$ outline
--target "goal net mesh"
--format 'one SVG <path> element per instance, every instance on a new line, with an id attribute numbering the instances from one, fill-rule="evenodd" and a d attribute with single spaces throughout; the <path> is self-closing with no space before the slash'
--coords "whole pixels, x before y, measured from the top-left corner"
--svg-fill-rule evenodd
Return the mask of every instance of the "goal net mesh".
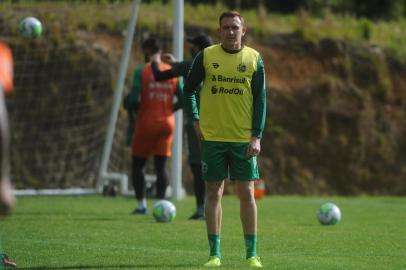
<path id="1" fill-rule="evenodd" d="M 12 49 L 14 60 L 14 89 L 12 94 L 8 96 L 6 102 L 9 115 L 11 138 L 11 157 L 12 179 L 16 189 L 70 188 L 74 187 L 95 188 L 111 109 L 119 63 L 125 38 L 125 31 L 130 14 L 131 2 L 119 5 L 107 4 L 96 4 L 100 1 L 69 4 L 57 1 L 30 1 L 26 3 L 14 3 L 8 2 L 0 5 L 0 40 L 7 43 Z M 128 121 L 126 112 L 120 108 L 108 169 L 110 171 L 130 174 L 130 153 L 126 143 Z M 18 23 L 27 16 L 37 17 L 43 24 L 44 34 L 38 39 L 23 38 L 18 31 Z M 137 28 L 134 44 L 138 48 L 144 30 Z M 130 84 L 132 70 L 136 63 L 132 59 L 129 66 L 127 88 Z M 140 61 L 142 57 L 131 57 Z"/>

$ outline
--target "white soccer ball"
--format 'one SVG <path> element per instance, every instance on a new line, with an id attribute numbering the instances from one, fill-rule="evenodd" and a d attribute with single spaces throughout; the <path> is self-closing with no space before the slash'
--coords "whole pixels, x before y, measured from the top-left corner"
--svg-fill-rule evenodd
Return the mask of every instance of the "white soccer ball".
<path id="1" fill-rule="evenodd" d="M 154 217 L 157 222 L 169 222 L 175 219 L 176 215 L 176 208 L 172 202 L 165 200 L 161 200 L 156 203 L 155 204 L 153 208 L 153 215 Z"/>
<path id="2" fill-rule="evenodd" d="M 326 203 L 322 205 L 321 205 L 317 212 L 317 218 L 321 225 L 333 225 L 338 223 L 341 219 L 341 212 L 339 208 L 333 203 Z"/>
<path id="3" fill-rule="evenodd" d="M 42 25 L 42 24 L 37 18 L 33 17 L 26 17 L 20 22 L 19 26 L 19 30 L 21 35 L 26 38 L 36 38 L 40 36 L 41 36 L 43 30 Z"/>

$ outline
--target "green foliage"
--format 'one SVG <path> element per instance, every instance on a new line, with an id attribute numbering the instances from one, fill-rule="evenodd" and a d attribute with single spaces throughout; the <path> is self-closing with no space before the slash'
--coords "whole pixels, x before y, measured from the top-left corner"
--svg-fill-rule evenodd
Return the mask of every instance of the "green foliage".
<path id="1" fill-rule="evenodd" d="M 258 35 L 264 37 L 277 33 L 288 33 L 297 32 L 307 40 L 314 42 L 322 38 L 344 39 L 352 41 L 365 40 L 385 48 L 389 48 L 402 57 L 406 52 L 406 19 L 400 19 L 392 21 L 381 21 L 373 22 L 365 18 L 361 19 L 348 15 L 340 16 L 330 12 L 322 12 L 320 16 L 314 18 L 311 12 L 299 12 L 293 15 L 280 15 L 262 10 L 259 14 L 257 8 L 241 11 L 246 21 L 248 28 L 248 35 Z M 38 3 L 34 1 L 20 1 L 15 3 L 9 2 L 0 5 L 0 13 L 2 18 L 8 18 L 13 21 L 17 21 L 28 15 L 38 16 L 43 22 L 45 33 L 50 32 L 54 35 L 61 35 L 71 29 L 82 29 L 87 31 L 100 30 L 120 34 L 126 28 L 130 12 L 130 1 L 102 1 L 97 5 L 92 1 L 77 1 L 69 5 L 63 1 L 45 1 Z M 215 6 L 204 4 L 190 5 L 186 3 L 185 8 L 185 22 L 186 28 L 190 27 L 202 29 L 211 34 L 215 37 L 217 35 L 218 17 L 227 8 L 218 1 Z M 140 9 L 140 16 L 136 26 L 140 29 L 148 29 L 154 32 L 158 24 L 166 24 L 169 28 L 172 23 L 173 9 L 170 3 L 164 4 L 160 1 L 153 1 L 149 3 L 143 3 Z M 330 2 L 329 6 L 333 9 L 339 0 Z M 305 4 L 319 7 L 320 1 Z M 63 17 L 60 12 L 53 12 L 53 10 L 63 10 Z M 340 1 L 343 6 L 346 1 Z"/>
<path id="2" fill-rule="evenodd" d="M 134 198 L 112 198 L 92 197 L 19 197 L 16 211 L 9 219 L 2 220 L 1 229 L 4 251 L 17 262 L 19 268 L 25 269 L 203 269 L 202 264 L 208 259 L 208 246 L 205 222 L 186 220 L 194 209 L 194 198 L 190 197 L 175 203 L 178 215 L 174 221 L 169 223 L 156 223 L 151 214 L 145 216 L 135 216 L 129 214 L 134 205 Z M 258 201 L 258 254 L 267 269 L 296 269 L 311 270 L 338 269 L 357 270 L 362 269 L 375 270 L 404 269 L 406 202 L 406 198 L 372 197 L 344 198 L 340 197 L 277 197 L 271 196 Z M 239 204 L 234 196 L 224 196 L 223 201 L 223 222 L 221 242 L 222 262 L 222 269 L 245 269 L 243 237 L 239 216 Z M 342 212 L 342 220 L 335 226 L 324 226 L 317 224 L 316 211 L 324 202 L 335 202 Z M 152 212 L 153 201 L 148 201 L 150 213 Z"/>
<path id="3" fill-rule="evenodd" d="M 360 37 L 365 40 L 370 40 L 372 36 L 373 28 L 373 24 L 367 19 L 362 19 L 359 21 L 360 31 Z"/>

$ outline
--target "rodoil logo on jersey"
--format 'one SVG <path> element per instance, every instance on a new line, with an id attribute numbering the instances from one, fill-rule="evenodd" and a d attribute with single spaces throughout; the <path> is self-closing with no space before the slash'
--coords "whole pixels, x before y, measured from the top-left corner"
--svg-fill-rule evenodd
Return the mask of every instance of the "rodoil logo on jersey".
<path id="1" fill-rule="evenodd" d="M 244 94 L 244 90 L 239 88 L 228 88 L 222 87 L 212 86 L 211 90 L 212 94 L 221 94 L 238 95 L 242 95 Z"/>

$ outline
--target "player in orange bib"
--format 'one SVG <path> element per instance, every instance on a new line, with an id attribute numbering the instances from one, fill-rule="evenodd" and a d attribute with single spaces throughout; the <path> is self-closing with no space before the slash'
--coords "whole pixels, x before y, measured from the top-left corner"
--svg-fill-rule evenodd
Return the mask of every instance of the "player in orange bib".
<path id="1" fill-rule="evenodd" d="M 13 87 L 13 60 L 10 48 L 4 43 L 0 42 L 0 217 L 9 213 L 14 204 L 15 200 L 10 181 L 9 147 L 9 135 L 8 120 L 4 94 L 10 93 Z M 16 267 L 16 263 L 9 259 L 7 255 L 2 253 L 1 240 L 0 243 L 0 269 L 3 269 L 3 266 L 8 267 Z"/>
<path id="2" fill-rule="evenodd" d="M 146 161 L 149 156 L 154 156 L 154 162 L 157 178 L 157 183 L 156 198 L 160 199 L 164 198 L 168 182 L 168 177 L 165 167 L 167 158 L 171 156 L 171 150 L 175 126 L 174 111 L 181 108 L 183 99 L 182 90 L 181 86 L 176 78 L 163 81 L 155 81 L 152 72 L 150 63 L 152 59 L 160 61 L 160 47 L 156 39 L 150 38 L 143 42 L 142 47 L 147 63 L 142 66 L 138 66 L 134 73 L 132 92 L 125 98 L 125 107 L 130 113 L 136 111 L 136 116 L 134 132 L 132 139 L 132 178 L 136 197 L 138 204 L 133 212 L 135 214 L 146 214 L 146 192 L 145 177 L 143 171 Z M 170 69 L 169 65 L 160 62 L 159 65 L 161 70 Z"/>

